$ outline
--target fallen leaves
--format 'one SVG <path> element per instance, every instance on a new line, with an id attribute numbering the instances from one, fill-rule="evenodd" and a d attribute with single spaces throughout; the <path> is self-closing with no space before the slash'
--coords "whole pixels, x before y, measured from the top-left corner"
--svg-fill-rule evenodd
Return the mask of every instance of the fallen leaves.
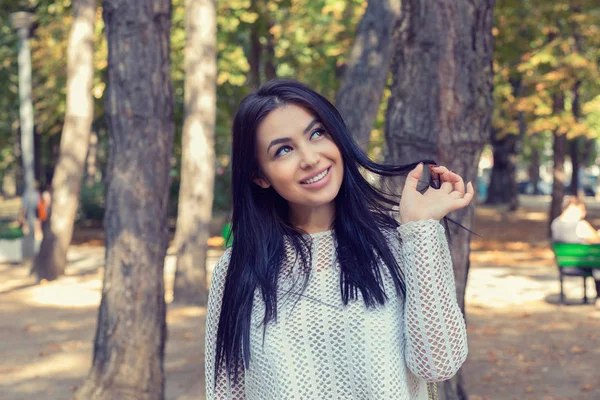
<path id="1" fill-rule="evenodd" d="M 577 345 L 570 347 L 570 352 L 573 354 L 583 354 L 587 352 L 588 351 L 584 349 Z"/>
<path id="2" fill-rule="evenodd" d="M 581 386 L 581 391 L 584 392 L 588 392 L 592 390 L 593 388 L 594 387 L 590 384 L 585 384 L 585 386 L 584 384 L 582 388 Z"/>

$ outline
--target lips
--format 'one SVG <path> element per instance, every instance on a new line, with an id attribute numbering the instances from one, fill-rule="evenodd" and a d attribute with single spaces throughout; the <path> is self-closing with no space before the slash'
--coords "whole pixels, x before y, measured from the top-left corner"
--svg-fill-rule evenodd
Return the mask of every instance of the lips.
<path id="1" fill-rule="evenodd" d="M 301 181 L 299 182 L 302 184 L 311 184 L 319 181 L 325 177 L 330 171 L 331 166 L 320 171 Z"/>

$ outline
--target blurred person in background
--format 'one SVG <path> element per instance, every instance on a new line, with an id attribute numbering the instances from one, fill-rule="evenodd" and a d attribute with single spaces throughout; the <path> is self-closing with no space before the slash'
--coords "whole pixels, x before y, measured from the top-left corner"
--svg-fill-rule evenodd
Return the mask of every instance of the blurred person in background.
<path id="1" fill-rule="evenodd" d="M 595 230 L 589 222 L 584 219 L 586 215 L 586 207 L 583 201 L 577 196 L 568 196 L 562 213 L 558 217 L 552 221 L 551 226 L 552 242 L 592 244 L 600 244 L 600 231 Z M 600 269 L 592 269 L 592 273 L 595 281 L 596 293 L 595 308 L 600 311 Z"/>

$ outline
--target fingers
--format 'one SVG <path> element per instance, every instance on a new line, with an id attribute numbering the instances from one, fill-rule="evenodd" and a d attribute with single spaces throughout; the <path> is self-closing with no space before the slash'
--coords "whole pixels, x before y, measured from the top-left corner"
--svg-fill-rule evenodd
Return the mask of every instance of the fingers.
<path id="1" fill-rule="evenodd" d="M 438 174 L 442 183 L 442 187 L 447 186 L 443 184 L 447 182 L 451 184 L 453 189 L 457 191 L 462 194 L 466 193 L 465 192 L 465 186 L 462 177 L 454 172 L 443 166 L 430 166 L 430 173 L 434 174 Z M 452 192 L 452 190 L 449 192 L 448 193 Z"/>
<path id="2" fill-rule="evenodd" d="M 473 200 L 475 192 L 471 182 L 465 184 L 461 176 L 450 170 L 444 166 L 436 166 L 428 165 L 430 172 L 435 178 L 435 175 L 439 176 L 441 184 L 439 190 L 443 193 L 448 194 L 451 198 L 455 199 L 455 209 L 459 209 L 467 206 Z"/>
<path id="3" fill-rule="evenodd" d="M 456 200 L 456 209 L 464 208 L 464 207 L 468 206 L 473 199 L 474 197 L 474 188 L 471 182 L 467 182 L 469 183 L 466 185 L 467 190 L 463 197 Z"/>
<path id="4" fill-rule="evenodd" d="M 452 183 L 445 181 L 444 180 L 440 188 L 443 192 L 449 194 L 453 192 L 454 190 L 454 186 Z"/>
<path id="5" fill-rule="evenodd" d="M 416 190 L 420 178 L 423 172 L 423 165 L 424 164 L 420 163 L 408 174 L 405 184 L 405 189 Z"/>

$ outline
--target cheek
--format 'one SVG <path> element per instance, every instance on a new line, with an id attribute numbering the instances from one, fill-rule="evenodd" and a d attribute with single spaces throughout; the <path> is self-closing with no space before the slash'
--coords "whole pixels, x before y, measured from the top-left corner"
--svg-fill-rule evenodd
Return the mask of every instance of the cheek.
<path id="1" fill-rule="evenodd" d="M 296 169 L 294 163 L 290 162 L 286 160 L 288 162 L 280 162 L 275 164 L 270 167 L 267 173 L 268 178 L 271 184 L 276 191 L 285 191 L 287 187 L 295 182 L 295 177 Z"/>
<path id="2" fill-rule="evenodd" d="M 339 149 L 332 140 L 328 140 L 327 145 L 327 153 L 331 159 L 333 159 L 340 163 L 342 158 Z"/>
<path id="3" fill-rule="evenodd" d="M 336 164 L 339 169 L 343 169 L 343 160 L 341 154 L 339 150 L 336 146 L 332 144 L 332 149 L 330 153 L 331 154 L 330 158 L 334 160 Z"/>

